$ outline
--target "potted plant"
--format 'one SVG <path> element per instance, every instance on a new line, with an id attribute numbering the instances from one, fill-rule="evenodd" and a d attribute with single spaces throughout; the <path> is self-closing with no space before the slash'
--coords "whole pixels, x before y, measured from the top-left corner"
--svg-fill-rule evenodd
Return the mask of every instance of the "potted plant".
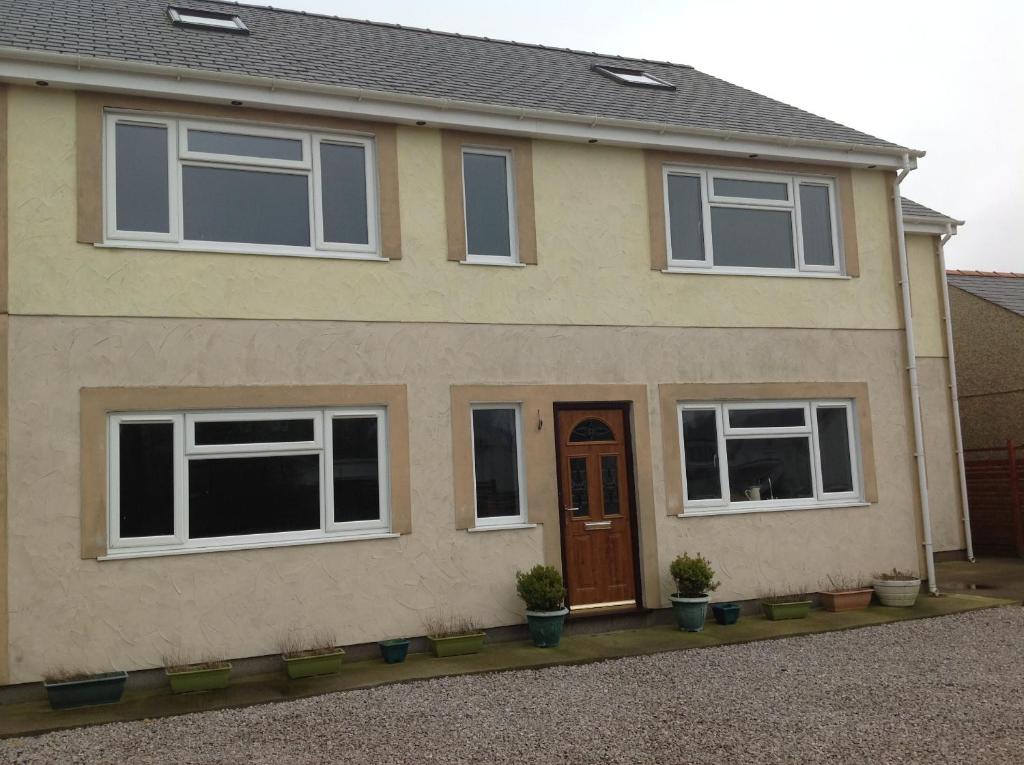
<path id="1" fill-rule="evenodd" d="M 307 639 L 300 637 L 289 636 L 281 641 L 280 650 L 289 678 L 294 679 L 324 675 L 336 674 L 340 672 L 345 651 L 336 645 L 334 635 L 328 632 L 320 632 Z"/>
<path id="2" fill-rule="evenodd" d="M 410 644 L 410 640 L 405 638 L 396 638 L 380 641 L 378 644 L 380 648 L 382 656 L 386 663 L 403 663 L 407 655 Z"/>
<path id="3" fill-rule="evenodd" d="M 812 601 L 795 595 L 780 595 L 770 594 L 760 600 L 764 614 L 770 620 L 802 619 L 808 615 Z"/>
<path id="4" fill-rule="evenodd" d="M 915 604 L 920 591 L 921 579 L 911 572 L 900 571 L 893 567 L 892 571 L 878 575 L 873 582 L 873 589 L 882 605 L 896 607 L 911 607 Z"/>
<path id="5" fill-rule="evenodd" d="M 447 616 L 443 615 L 426 621 L 426 636 L 435 656 L 440 658 L 461 655 L 478 653 L 481 649 L 485 638 L 485 633 L 477 627 L 471 619 L 458 616 Z"/>
<path id="6" fill-rule="evenodd" d="M 711 605 L 712 612 L 716 622 L 721 625 L 731 625 L 736 623 L 739 617 L 741 608 L 738 603 L 717 603 Z"/>
<path id="7" fill-rule="evenodd" d="M 836 612 L 865 609 L 870 603 L 873 590 L 854 578 L 839 576 L 829 576 L 826 586 L 819 593 L 824 608 L 829 611 Z"/>
<path id="8" fill-rule="evenodd" d="M 179 655 L 164 656 L 165 675 L 168 679 L 173 693 L 177 694 L 182 693 L 201 692 L 226 688 L 229 683 L 229 678 L 232 667 L 228 661 L 209 660 L 192 663 L 188 662 L 187 657 Z"/>
<path id="9" fill-rule="evenodd" d="M 699 554 L 695 556 L 684 554 L 675 559 L 670 566 L 670 574 L 675 581 L 677 590 L 670 598 L 679 630 L 696 632 L 702 630 L 705 622 L 707 609 L 711 592 L 719 587 L 719 583 L 713 580 L 715 575 L 708 560 Z"/>
<path id="10" fill-rule="evenodd" d="M 86 706 L 117 703 L 121 700 L 127 678 L 127 671 L 118 671 L 96 674 L 75 670 L 56 669 L 47 673 L 44 679 L 44 685 L 50 705 L 54 709 L 65 709 Z"/>
<path id="11" fill-rule="evenodd" d="M 565 590 L 561 574 L 552 566 L 536 565 L 528 573 L 516 572 L 517 593 L 526 604 L 526 614 L 529 632 L 534 645 L 538 647 L 555 647 L 559 645 L 568 609 L 564 607 L 565 597 Z"/>

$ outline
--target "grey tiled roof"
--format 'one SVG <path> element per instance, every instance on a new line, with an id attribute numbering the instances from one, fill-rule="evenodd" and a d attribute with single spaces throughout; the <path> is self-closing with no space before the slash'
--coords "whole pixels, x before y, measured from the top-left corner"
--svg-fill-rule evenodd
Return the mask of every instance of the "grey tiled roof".
<path id="1" fill-rule="evenodd" d="M 250 30 L 249 35 L 176 27 L 169 21 L 166 0 L 0 0 L 0 46 L 255 76 L 481 104 L 669 125 L 692 129 L 734 131 L 778 139 L 804 139 L 895 149 L 896 145 L 750 91 L 685 66 L 509 42 L 246 5 L 199 0 L 182 0 L 171 5 L 236 13 Z M 627 86 L 591 70 L 593 64 L 640 68 L 677 86 L 674 91 Z"/>
<path id="2" fill-rule="evenodd" d="M 1024 317 L 1024 274 L 1015 273 L 965 271 L 952 271 L 947 271 L 947 281 L 950 286 L 956 287 L 1020 315 Z"/>
<path id="3" fill-rule="evenodd" d="M 901 197 L 901 203 L 904 217 L 924 218 L 935 219 L 936 221 L 960 223 L 962 222 L 949 216 L 927 207 L 906 197 Z"/>

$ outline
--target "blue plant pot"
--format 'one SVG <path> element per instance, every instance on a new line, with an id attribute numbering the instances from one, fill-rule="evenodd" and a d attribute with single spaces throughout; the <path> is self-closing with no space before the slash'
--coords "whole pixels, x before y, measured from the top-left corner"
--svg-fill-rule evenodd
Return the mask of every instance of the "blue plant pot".
<path id="1" fill-rule="evenodd" d="M 670 597 L 676 622 L 681 631 L 698 632 L 703 630 L 710 596 L 706 596 L 695 598 L 689 598 L 674 595 Z"/>
<path id="2" fill-rule="evenodd" d="M 721 603 L 711 605 L 714 618 L 717 623 L 721 625 L 730 625 L 734 624 L 738 621 L 740 613 L 740 606 L 735 603 Z"/>
<path id="3" fill-rule="evenodd" d="M 410 644 L 410 639 L 391 639 L 378 642 L 381 652 L 386 663 L 402 663 L 406 658 Z"/>

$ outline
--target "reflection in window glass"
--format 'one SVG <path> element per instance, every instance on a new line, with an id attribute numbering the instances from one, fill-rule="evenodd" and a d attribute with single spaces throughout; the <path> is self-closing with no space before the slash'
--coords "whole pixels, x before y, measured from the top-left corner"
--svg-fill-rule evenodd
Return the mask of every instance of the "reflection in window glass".
<path id="1" fill-rule="evenodd" d="M 511 245 L 508 188 L 507 156 L 464 152 L 463 158 L 465 206 L 468 255 L 511 257 Z"/>
<path id="2" fill-rule="evenodd" d="M 378 452 L 378 421 L 376 417 L 346 417 L 332 419 L 332 436 L 334 501 L 333 516 L 335 522 L 342 522 L 376 520 L 380 517 L 380 484 Z"/>
<path id="3" fill-rule="evenodd" d="M 476 409 L 472 411 L 477 518 L 491 518 L 509 516 L 518 516 L 520 512 L 516 413 L 514 408 Z"/>
<path id="4" fill-rule="evenodd" d="M 169 217 L 168 132 L 166 127 L 160 126 L 117 123 L 115 133 L 115 204 L 116 228 L 120 231 L 166 233 L 170 231 Z"/>
<path id="5" fill-rule="evenodd" d="M 854 488 L 852 463 L 849 445 L 849 434 L 846 407 L 819 407 L 816 412 L 818 427 L 822 482 L 822 490 L 826 493 L 851 492 Z"/>
<path id="6" fill-rule="evenodd" d="M 712 232 L 715 265 L 723 266 L 765 268 L 795 268 L 795 261 L 792 224 L 792 212 L 788 210 L 765 210 L 714 206 L 711 210 Z"/>
<path id="7" fill-rule="evenodd" d="M 693 500 L 719 499 L 722 495 L 718 448 L 718 437 L 715 410 L 684 410 L 682 414 L 685 460 L 687 499 Z"/>
<path id="8" fill-rule="evenodd" d="M 814 497 L 809 436 L 793 437 L 772 437 L 745 439 L 728 439 L 726 445 L 731 501 L 735 502 L 805 498 Z"/>

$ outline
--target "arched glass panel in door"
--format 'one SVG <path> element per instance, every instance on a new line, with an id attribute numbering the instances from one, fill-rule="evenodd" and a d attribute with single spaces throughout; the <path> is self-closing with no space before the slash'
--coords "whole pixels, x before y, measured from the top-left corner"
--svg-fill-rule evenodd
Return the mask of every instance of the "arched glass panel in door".
<path id="1" fill-rule="evenodd" d="M 611 441 L 615 440 L 615 436 L 608 424 L 600 420 L 594 418 L 590 418 L 582 421 L 575 426 L 570 435 L 569 441 L 572 443 L 602 441 Z"/>

